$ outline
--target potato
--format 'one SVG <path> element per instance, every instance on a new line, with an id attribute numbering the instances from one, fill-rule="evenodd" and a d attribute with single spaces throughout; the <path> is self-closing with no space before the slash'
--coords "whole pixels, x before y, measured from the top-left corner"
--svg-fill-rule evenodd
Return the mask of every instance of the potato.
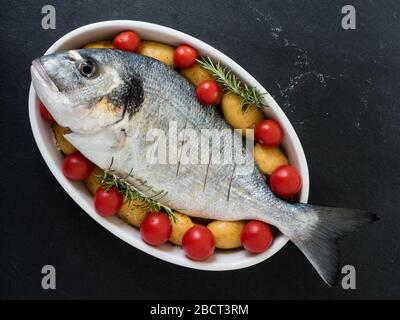
<path id="1" fill-rule="evenodd" d="M 279 147 L 267 147 L 260 145 L 262 144 L 257 143 L 254 148 L 254 158 L 257 165 L 261 172 L 268 175 L 271 175 L 275 169 L 282 165 L 288 164 L 288 160 L 286 156 Z"/>
<path id="2" fill-rule="evenodd" d="M 171 46 L 164 44 L 156 42 L 150 41 L 142 41 L 140 46 L 138 50 L 138 53 L 158 60 L 172 67 L 174 67 L 174 52 L 175 48 Z"/>
<path id="3" fill-rule="evenodd" d="M 174 212 L 177 218 L 176 222 L 172 220 L 172 232 L 169 241 L 176 245 L 182 246 L 182 239 L 187 230 L 191 228 L 194 224 L 189 216 L 180 213 Z"/>
<path id="4" fill-rule="evenodd" d="M 65 128 L 57 124 L 53 124 L 53 129 L 56 141 L 58 146 L 62 152 L 66 155 L 68 155 L 72 153 L 77 151 L 77 149 L 65 139 L 63 135 L 67 130 L 67 128 Z"/>
<path id="5" fill-rule="evenodd" d="M 139 207 L 143 205 L 143 202 L 139 200 L 135 200 L 137 201 L 132 201 L 131 203 L 127 202 L 124 203 L 118 212 L 118 216 L 124 220 L 128 223 L 137 227 L 139 227 L 143 220 L 147 214 L 147 211 Z"/>
<path id="6" fill-rule="evenodd" d="M 214 236 L 216 248 L 225 249 L 231 249 L 241 247 L 241 235 L 243 228 L 245 225 L 245 221 L 220 221 L 216 220 L 207 225 L 207 226 Z"/>
<path id="7" fill-rule="evenodd" d="M 110 40 L 106 40 L 104 41 L 100 41 L 92 42 L 87 44 L 82 48 L 113 48 L 112 41 Z"/>
<path id="8" fill-rule="evenodd" d="M 227 121 L 233 128 L 238 129 L 242 129 L 242 134 L 244 137 L 246 133 L 245 129 L 254 129 L 259 122 L 264 119 L 264 115 L 262 111 L 257 107 L 253 106 L 249 106 L 244 112 L 242 109 L 242 100 L 239 96 L 235 94 L 230 92 L 226 92 L 222 98 L 221 105 L 224 116 Z"/>
<path id="9" fill-rule="evenodd" d="M 84 180 L 84 182 L 89 191 L 93 194 L 94 194 L 101 185 L 102 176 L 104 172 L 103 170 L 96 166 L 94 166 L 90 176 Z"/>
<path id="10" fill-rule="evenodd" d="M 189 68 L 180 70 L 182 71 L 179 72 L 193 84 L 196 86 L 201 82 L 205 80 L 213 80 L 213 78 L 210 71 L 204 69 L 199 65 L 201 64 L 196 63 L 195 65 Z"/>

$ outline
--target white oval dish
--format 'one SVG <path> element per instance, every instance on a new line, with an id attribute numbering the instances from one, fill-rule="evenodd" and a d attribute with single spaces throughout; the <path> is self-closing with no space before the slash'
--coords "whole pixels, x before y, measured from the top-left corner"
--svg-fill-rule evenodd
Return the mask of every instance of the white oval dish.
<path id="1" fill-rule="evenodd" d="M 31 84 L 29 95 L 29 115 L 33 134 L 39 149 L 46 163 L 53 174 L 65 190 L 82 209 L 102 226 L 127 243 L 153 256 L 178 265 L 198 269 L 216 271 L 230 270 L 244 268 L 264 261 L 280 250 L 289 241 L 286 236 L 279 234 L 274 240 L 273 244 L 267 251 L 257 255 L 250 254 L 242 249 L 224 251 L 219 249 L 211 258 L 203 262 L 192 261 L 185 256 L 182 248 L 168 244 L 158 247 L 152 247 L 143 242 L 137 229 L 127 224 L 117 217 L 105 218 L 98 215 L 95 211 L 93 204 L 93 198 L 86 188 L 83 183 L 70 181 L 62 174 L 61 167 L 63 156 L 55 146 L 53 134 L 48 125 L 40 116 L 37 97 Z M 230 69 L 248 84 L 257 88 L 262 92 L 267 92 L 250 74 L 223 53 L 202 41 L 184 33 L 159 25 L 139 21 L 117 20 L 94 23 L 81 27 L 70 32 L 54 43 L 45 53 L 48 54 L 60 51 L 79 48 L 89 42 L 100 40 L 111 39 L 118 33 L 125 30 L 135 30 L 142 39 L 157 41 L 176 46 L 182 43 L 189 44 L 198 50 L 201 55 L 209 55 L 214 61 L 219 61 Z M 309 189 L 309 175 L 306 159 L 300 142 L 291 124 L 277 103 L 270 95 L 266 93 L 264 103 L 270 107 L 265 109 L 265 113 L 268 117 L 277 119 L 282 126 L 285 133 L 282 145 L 292 165 L 298 169 L 301 175 L 303 184 L 300 196 L 300 201 L 306 203 L 308 199 Z"/>

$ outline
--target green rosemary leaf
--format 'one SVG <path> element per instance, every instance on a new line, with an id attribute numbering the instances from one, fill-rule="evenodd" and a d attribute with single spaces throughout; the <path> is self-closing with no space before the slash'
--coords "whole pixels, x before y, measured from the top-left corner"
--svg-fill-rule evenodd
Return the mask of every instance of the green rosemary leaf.
<path id="1" fill-rule="evenodd" d="M 224 91 L 230 91 L 237 95 L 241 97 L 243 102 L 242 109 L 244 112 L 251 104 L 262 109 L 265 105 L 261 102 L 264 94 L 258 91 L 255 87 L 251 87 L 244 83 L 242 83 L 233 72 L 226 67 L 221 66 L 219 62 L 215 64 L 211 59 L 211 58 L 207 56 L 197 60 L 201 67 L 211 72 L 216 81 L 222 86 Z"/>
<path id="2" fill-rule="evenodd" d="M 152 187 L 148 184 L 146 180 L 134 176 L 132 169 L 129 174 L 124 177 L 120 177 L 112 168 L 113 161 L 113 157 L 110 166 L 106 169 L 101 177 L 101 185 L 106 191 L 110 190 L 113 186 L 117 187 L 124 198 L 124 202 L 127 202 L 147 211 L 162 211 L 168 214 L 169 218 L 175 222 L 178 219 L 172 209 L 165 204 L 158 202 L 167 195 L 167 192 L 163 190 L 159 191 L 154 191 Z M 149 192 L 154 192 L 152 197 L 145 194 Z M 140 201 L 141 203 L 137 204 L 133 202 Z M 138 183 L 134 183 L 133 181 L 137 181 Z M 127 180 L 131 177 L 130 181 Z M 146 190 L 142 189 L 146 187 Z"/>

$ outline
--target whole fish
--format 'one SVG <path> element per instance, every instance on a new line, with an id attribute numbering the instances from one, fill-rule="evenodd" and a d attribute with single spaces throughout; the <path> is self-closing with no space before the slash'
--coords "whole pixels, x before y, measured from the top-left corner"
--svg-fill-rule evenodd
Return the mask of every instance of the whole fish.
<path id="1" fill-rule="evenodd" d="M 222 220 L 259 220 L 275 226 L 293 242 L 306 256 L 326 283 L 332 286 L 338 282 L 339 268 L 337 239 L 346 233 L 377 219 L 374 214 L 360 210 L 314 206 L 307 204 L 286 202 L 273 194 L 261 173 L 254 165 L 249 172 L 239 171 L 250 163 L 254 163 L 253 155 L 243 146 L 243 142 L 226 122 L 217 109 L 201 105 L 196 98 L 194 86 L 173 69 L 158 61 L 148 57 L 111 49 L 82 49 L 44 56 L 33 61 L 31 68 L 32 80 L 36 93 L 59 124 L 71 130 L 64 137 L 86 157 L 102 169 L 107 169 L 112 161 L 112 169 L 122 175 L 132 173 L 131 182 L 147 181 L 142 192 L 152 195 L 160 191 L 169 192 L 160 202 L 191 216 Z M 178 134 L 195 133 L 202 139 L 208 130 L 232 132 L 231 146 L 221 143 L 208 143 L 210 157 L 198 162 L 188 160 L 185 148 L 187 137 L 179 138 L 166 134 L 166 149 L 164 157 L 154 153 L 163 153 L 162 149 L 153 149 L 153 155 L 149 157 L 149 133 L 152 129 L 153 147 L 158 133 L 170 132 L 172 126 Z M 214 155 L 226 151 L 241 154 L 243 161 L 212 161 Z M 163 141 L 161 133 L 157 142 Z"/>

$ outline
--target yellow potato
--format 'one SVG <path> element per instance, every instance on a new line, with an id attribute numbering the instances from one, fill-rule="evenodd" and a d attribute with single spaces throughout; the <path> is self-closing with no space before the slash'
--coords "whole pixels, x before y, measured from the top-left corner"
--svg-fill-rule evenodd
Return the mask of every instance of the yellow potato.
<path id="1" fill-rule="evenodd" d="M 104 41 L 100 41 L 92 42 L 87 44 L 82 48 L 113 48 L 112 41 L 110 40 L 106 40 Z"/>
<path id="2" fill-rule="evenodd" d="M 213 80 L 213 78 L 210 71 L 203 69 L 197 62 L 195 65 L 189 68 L 180 70 L 182 71 L 179 72 L 193 84 L 196 86 L 201 82 L 205 80 Z"/>
<path id="3" fill-rule="evenodd" d="M 86 186 L 91 193 L 92 194 L 94 194 L 101 185 L 102 176 L 104 172 L 103 170 L 96 166 L 95 165 L 91 173 L 88 178 L 85 179 L 84 182 Z"/>
<path id="4" fill-rule="evenodd" d="M 175 48 L 171 46 L 164 44 L 156 42 L 150 41 L 142 41 L 140 46 L 138 50 L 138 53 L 158 60 L 172 67 L 174 67 L 174 52 Z"/>
<path id="5" fill-rule="evenodd" d="M 245 136 L 246 134 L 246 129 L 254 129 L 259 122 L 264 119 L 264 115 L 262 111 L 257 107 L 253 106 L 249 106 L 244 112 L 242 106 L 242 100 L 239 96 L 235 94 L 230 92 L 226 92 L 222 98 L 221 105 L 224 116 L 227 121 L 233 128 L 238 129 L 242 129 L 242 135 Z"/>
<path id="6" fill-rule="evenodd" d="M 179 213 L 175 212 L 177 219 L 176 221 L 171 220 L 172 226 L 172 232 L 169 241 L 176 245 L 182 246 L 182 239 L 187 230 L 191 228 L 194 224 L 189 216 Z"/>
<path id="7" fill-rule="evenodd" d="M 143 202 L 139 200 L 136 201 L 132 201 L 131 203 L 127 202 L 124 203 L 118 212 L 118 216 L 124 220 L 128 223 L 137 227 L 139 227 L 145 217 L 147 213 L 148 212 L 139 206 L 143 206 Z"/>
<path id="8" fill-rule="evenodd" d="M 257 143 L 254 148 L 254 158 L 257 165 L 261 172 L 268 175 L 271 175 L 275 169 L 282 165 L 288 164 L 288 160 L 286 156 L 279 147 L 267 147 L 260 145 L 262 144 Z"/>
<path id="9" fill-rule="evenodd" d="M 207 226 L 214 236 L 215 244 L 216 248 L 225 249 L 231 249 L 241 247 L 241 235 L 243 228 L 245 225 L 245 221 L 220 221 L 216 220 L 207 225 Z"/>
<path id="10" fill-rule="evenodd" d="M 53 129 L 56 141 L 58 146 L 62 152 L 66 155 L 68 155 L 72 153 L 77 151 L 77 149 L 65 139 L 63 135 L 67 130 L 67 128 L 65 128 L 57 124 L 53 124 Z"/>

